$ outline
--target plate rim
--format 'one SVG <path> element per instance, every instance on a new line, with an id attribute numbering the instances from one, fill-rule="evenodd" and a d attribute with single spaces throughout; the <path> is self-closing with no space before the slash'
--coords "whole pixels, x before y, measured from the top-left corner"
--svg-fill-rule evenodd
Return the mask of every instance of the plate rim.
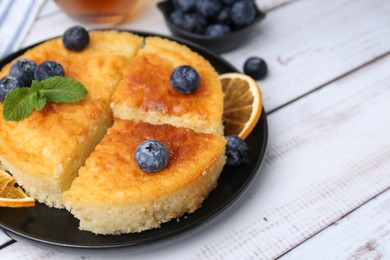
<path id="1" fill-rule="evenodd" d="M 262 144 L 259 151 L 256 164 L 249 176 L 241 186 L 234 192 L 234 196 L 232 196 L 200 220 L 169 232 L 144 242 L 139 242 L 135 243 L 131 241 L 126 242 L 121 242 L 105 245 L 92 245 L 65 243 L 42 239 L 31 234 L 20 232 L 6 225 L 0 220 L 0 226 L 7 234 L 9 232 L 25 239 L 55 247 L 81 249 L 107 249 L 127 247 L 132 248 L 142 246 L 150 246 L 154 244 L 159 243 L 168 239 L 180 236 L 181 238 L 190 236 L 190 232 L 196 227 L 198 227 L 197 233 L 224 215 L 228 210 L 234 206 L 250 187 L 256 177 L 260 175 L 261 168 L 264 162 L 265 153 L 268 146 L 268 124 L 266 114 L 263 106 L 261 117 L 254 129 L 262 128 L 263 132 L 263 136 L 261 136 Z M 178 37 L 165 35 L 157 33 L 134 30 L 119 29 L 115 28 L 109 29 L 105 28 L 103 29 L 94 29 L 88 31 L 109 31 L 130 32 L 144 37 L 153 36 L 159 37 L 174 41 L 185 45 L 212 63 L 204 54 L 217 60 L 232 72 L 239 72 L 232 64 L 216 53 L 200 45 Z M 47 41 L 58 38 L 63 36 L 54 36 L 30 45 L 16 51 L 0 59 L 0 69 L 13 60 L 27 51 L 27 50 Z M 219 188 L 217 186 L 215 190 Z M 197 214 L 195 212 L 191 214 Z"/>

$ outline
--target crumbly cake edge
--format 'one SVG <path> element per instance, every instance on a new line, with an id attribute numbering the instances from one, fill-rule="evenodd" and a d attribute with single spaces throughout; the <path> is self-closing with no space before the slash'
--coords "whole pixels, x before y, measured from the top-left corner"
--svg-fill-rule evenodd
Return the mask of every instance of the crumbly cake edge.
<path id="1" fill-rule="evenodd" d="M 110 104 L 114 114 L 114 118 L 118 118 L 124 120 L 131 120 L 135 122 L 145 122 L 156 125 L 168 124 L 177 127 L 182 127 L 191 129 L 198 133 L 202 133 L 213 134 L 221 136 L 223 135 L 223 126 L 222 121 L 214 122 L 209 122 L 191 114 L 187 114 L 180 116 L 165 115 L 157 111 L 144 111 L 140 109 L 135 109 L 128 107 L 125 105 L 116 105 L 113 103 Z"/>
<path id="2" fill-rule="evenodd" d="M 80 224 L 79 228 L 86 231 L 90 231 L 96 234 L 110 235 L 117 235 L 127 233 L 136 233 L 151 229 L 160 227 L 161 224 L 180 217 L 186 213 L 192 213 L 201 207 L 204 200 L 217 185 L 217 181 L 225 164 L 226 158 L 223 152 L 212 166 L 202 174 L 192 183 L 172 193 L 156 199 L 155 200 L 137 204 L 132 203 L 128 204 L 108 205 L 97 202 L 92 204 L 86 204 L 75 201 L 68 201 L 65 203 L 66 207 L 74 216 L 80 220 Z"/>

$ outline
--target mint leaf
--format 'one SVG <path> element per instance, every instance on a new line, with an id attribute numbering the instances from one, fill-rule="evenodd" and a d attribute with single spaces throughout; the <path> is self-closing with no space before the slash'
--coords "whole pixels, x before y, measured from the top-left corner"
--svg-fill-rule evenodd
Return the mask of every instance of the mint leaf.
<path id="1" fill-rule="evenodd" d="M 32 80 L 32 82 L 31 87 L 32 91 L 39 91 L 41 89 L 45 88 L 45 86 L 42 82 L 34 80 Z"/>
<path id="2" fill-rule="evenodd" d="M 79 82 L 71 78 L 55 76 L 41 81 L 45 88 L 41 88 L 41 86 L 37 87 L 40 94 L 46 98 L 47 102 L 61 103 L 66 102 L 77 102 L 81 100 L 85 97 L 87 93 L 87 89 Z"/>
<path id="3" fill-rule="evenodd" d="M 4 101 L 3 106 L 3 116 L 6 121 L 19 121 L 27 116 L 34 110 L 34 106 L 31 102 L 31 88 L 16 88 L 7 94 Z"/>
<path id="4" fill-rule="evenodd" d="M 30 95 L 30 101 L 32 105 L 33 105 L 36 110 L 41 111 L 43 109 L 47 102 L 45 98 L 40 95 L 38 91 L 34 91 L 32 88 L 32 91 Z"/>

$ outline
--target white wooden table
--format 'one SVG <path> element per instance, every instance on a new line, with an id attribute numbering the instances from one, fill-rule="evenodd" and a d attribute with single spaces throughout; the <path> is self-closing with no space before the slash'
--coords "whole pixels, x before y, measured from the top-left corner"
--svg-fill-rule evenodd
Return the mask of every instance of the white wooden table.
<path id="1" fill-rule="evenodd" d="M 264 103 L 269 123 L 269 144 L 261 174 L 235 207 L 227 212 L 212 226 L 170 246 L 146 252 L 138 253 L 128 249 L 103 252 L 77 251 L 38 246 L 28 241 L 15 241 L 0 231 L 0 259 L 95 259 L 99 256 L 108 258 L 167 259 L 390 259 L 390 0 L 258 0 L 258 5 L 269 14 L 258 27 L 251 40 L 242 47 L 222 56 L 240 69 L 248 56 L 262 56 L 268 63 L 270 72 L 267 78 L 259 82 L 264 95 Z M 75 22 L 62 13 L 52 1 L 47 0 L 22 43 L 21 47 L 58 35 Z M 170 35 L 161 15 L 155 6 L 156 1 L 144 1 L 138 15 L 131 21 L 118 27 Z M 100 26 L 85 26 L 89 28 Z"/>

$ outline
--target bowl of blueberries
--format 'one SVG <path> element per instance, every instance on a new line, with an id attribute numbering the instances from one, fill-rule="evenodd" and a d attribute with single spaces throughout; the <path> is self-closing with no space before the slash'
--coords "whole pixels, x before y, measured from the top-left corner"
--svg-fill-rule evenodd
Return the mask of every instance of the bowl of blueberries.
<path id="1" fill-rule="evenodd" d="M 220 53 L 231 50 L 246 42 L 257 25 L 266 15 L 257 8 L 254 0 L 168 0 L 158 3 L 158 7 L 161 11 L 169 28 L 174 35 L 191 41 L 199 44 L 215 52 Z"/>

